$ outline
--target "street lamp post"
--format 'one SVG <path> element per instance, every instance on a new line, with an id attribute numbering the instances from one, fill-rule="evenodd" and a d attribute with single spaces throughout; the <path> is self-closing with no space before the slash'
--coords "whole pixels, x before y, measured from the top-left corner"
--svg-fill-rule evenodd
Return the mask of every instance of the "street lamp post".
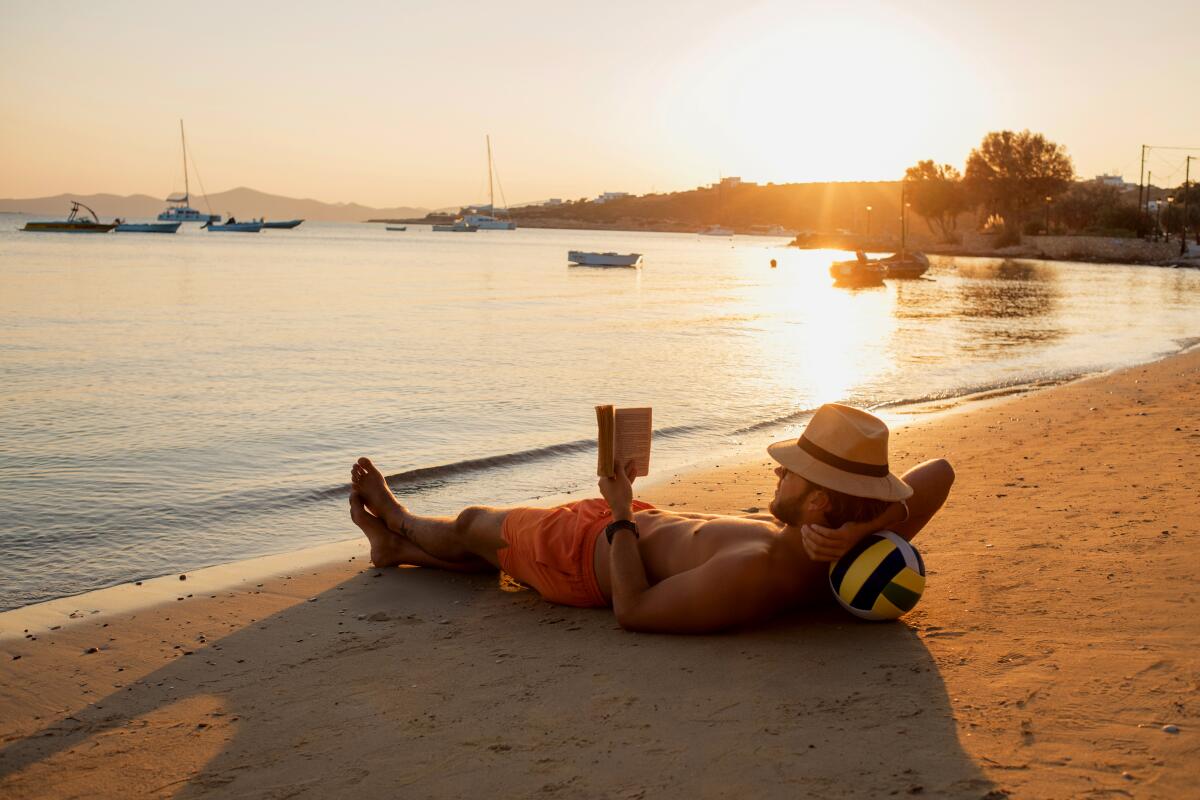
<path id="1" fill-rule="evenodd" d="M 1050 208 L 1052 201 L 1052 196 L 1045 196 L 1045 222 L 1044 229 L 1047 236 L 1050 232 Z"/>
<path id="2" fill-rule="evenodd" d="M 867 214 L 866 235 L 869 240 L 871 232 L 871 220 L 872 206 L 868 204 L 865 208 Z"/>

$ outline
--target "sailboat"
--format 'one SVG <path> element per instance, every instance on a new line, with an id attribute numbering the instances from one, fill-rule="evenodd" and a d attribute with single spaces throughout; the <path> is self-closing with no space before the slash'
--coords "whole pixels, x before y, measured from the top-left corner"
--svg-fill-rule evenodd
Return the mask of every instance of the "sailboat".
<path id="1" fill-rule="evenodd" d="M 164 222 L 199 222 L 208 223 L 220 221 L 221 215 L 205 214 L 189 206 L 190 194 L 185 133 L 182 120 L 180 120 L 181 141 L 182 145 L 185 183 L 185 191 L 182 195 L 174 194 L 166 198 L 166 202 L 174 204 L 158 215 L 157 220 Z"/>
<path id="2" fill-rule="evenodd" d="M 462 220 L 464 226 L 487 230 L 515 230 L 517 226 L 513 221 L 500 219 L 492 215 L 495 209 L 493 183 L 494 170 L 490 140 L 490 135 L 486 136 L 488 163 L 489 201 L 487 208 L 488 214 L 481 213 L 482 209 L 472 209 L 472 213 L 465 214 Z"/>

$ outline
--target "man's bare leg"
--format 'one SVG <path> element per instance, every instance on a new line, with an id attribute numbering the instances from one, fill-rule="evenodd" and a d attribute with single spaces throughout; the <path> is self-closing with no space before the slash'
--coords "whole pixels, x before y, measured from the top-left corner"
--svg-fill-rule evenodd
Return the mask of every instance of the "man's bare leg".
<path id="1" fill-rule="evenodd" d="M 462 562 L 480 557 L 493 567 L 499 568 L 497 550 L 507 546 L 500 531 L 508 510 L 474 506 L 466 508 L 455 517 L 429 517 L 413 514 L 395 498 L 378 468 L 367 458 L 360 458 L 352 468 L 351 475 L 354 489 L 365 503 L 367 509 L 386 524 L 387 528 L 407 539 L 431 557 L 449 562 Z"/>
<path id="2" fill-rule="evenodd" d="M 373 565 L 380 568 L 402 565 L 412 565 L 438 568 L 460 572 L 488 572 L 496 569 L 484 559 L 474 556 L 461 560 L 446 560 L 432 556 L 404 537 L 390 530 L 381 519 L 372 514 L 366 507 L 360 493 L 352 490 L 350 498 L 351 518 L 367 537 L 371 545 L 370 556 Z"/>

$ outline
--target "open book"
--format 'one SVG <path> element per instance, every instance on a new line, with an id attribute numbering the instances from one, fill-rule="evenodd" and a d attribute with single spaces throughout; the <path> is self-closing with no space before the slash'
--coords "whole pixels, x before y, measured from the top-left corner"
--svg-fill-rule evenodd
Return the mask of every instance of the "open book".
<path id="1" fill-rule="evenodd" d="M 597 474 L 602 477 L 614 477 L 616 465 L 632 458 L 635 463 L 635 476 L 645 476 L 649 474 L 649 462 L 652 434 L 652 409 L 648 407 L 640 408 L 623 408 L 617 409 L 610 405 L 595 406 L 598 425 L 598 459 Z"/>

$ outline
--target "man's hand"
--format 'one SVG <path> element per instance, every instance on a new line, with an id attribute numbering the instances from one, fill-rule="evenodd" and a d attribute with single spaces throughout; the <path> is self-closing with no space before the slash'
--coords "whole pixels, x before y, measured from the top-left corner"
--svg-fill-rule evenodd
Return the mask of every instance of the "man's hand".
<path id="1" fill-rule="evenodd" d="M 832 562 L 837 560 L 869 533 L 877 529 L 869 523 L 847 523 L 839 528 L 833 529 L 823 526 L 812 524 L 802 526 L 802 539 L 805 550 L 811 559 L 820 562 Z"/>
<path id="2" fill-rule="evenodd" d="M 635 477 L 635 469 L 634 462 L 631 458 L 623 464 L 617 465 L 612 478 L 602 477 L 597 483 L 602 496 L 609 504 L 614 520 L 627 519 L 632 519 L 632 503 L 633 497 L 632 484 Z"/>

